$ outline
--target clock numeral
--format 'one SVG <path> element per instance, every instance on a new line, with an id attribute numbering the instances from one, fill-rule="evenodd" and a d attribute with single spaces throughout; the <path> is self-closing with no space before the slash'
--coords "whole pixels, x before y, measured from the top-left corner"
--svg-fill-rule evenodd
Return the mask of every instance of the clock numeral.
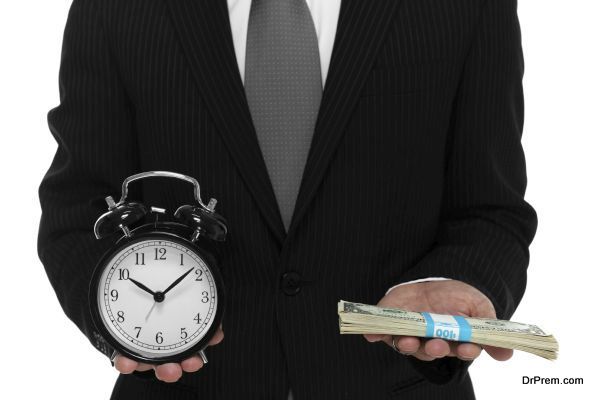
<path id="1" fill-rule="evenodd" d="M 143 253 L 135 253 L 136 259 L 135 265 L 145 265 L 145 254 Z"/>
<path id="2" fill-rule="evenodd" d="M 167 252 L 166 248 L 155 248 L 155 260 L 166 260 L 166 252 Z"/>
<path id="3" fill-rule="evenodd" d="M 118 311 L 117 314 L 117 320 L 119 323 L 123 323 L 125 321 L 124 312 L 122 311 Z"/>
<path id="4" fill-rule="evenodd" d="M 202 278 L 201 278 L 203 271 L 201 269 L 197 269 L 195 272 L 197 276 L 195 280 L 198 281 L 202 281 Z"/>
<path id="5" fill-rule="evenodd" d="M 194 319 L 198 325 L 199 323 L 200 325 L 201 321 L 200 312 L 199 314 L 198 312 L 194 318 Z"/>
<path id="6" fill-rule="evenodd" d="M 162 332 L 158 332 L 156 335 L 155 339 L 157 344 L 162 344 L 164 340 L 162 336 Z"/>
<path id="7" fill-rule="evenodd" d="M 136 337 L 136 338 L 140 338 L 139 337 L 141 331 L 141 327 L 134 327 L 134 330 L 137 330 Z"/>
<path id="8" fill-rule="evenodd" d="M 118 269 L 119 275 L 119 280 L 128 280 L 129 278 L 129 270 L 127 269 Z"/>
<path id="9" fill-rule="evenodd" d="M 186 332 L 186 328 L 181 328 L 181 339 L 186 339 L 188 337 L 188 333 Z"/>
<path id="10" fill-rule="evenodd" d="M 184 265 L 183 260 L 183 253 L 181 253 L 180 256 L 180 266 L 183 266 Z"/>
<path id="11" fill-rule="evenodd" d="M 115 289 L 114 289 L 110 291 L 111 299 L 114 302 L 118 300 L 119 295 L 117 290 Z"/>
<path id="12" fill-rule="evenodd" d="M 207 303 L 209 301 L 208 297 L 208 293 L 207 291 L 203 291 L 202 294 L 203 298 L 202 296 L 201 302 L 203 303 Z"/>

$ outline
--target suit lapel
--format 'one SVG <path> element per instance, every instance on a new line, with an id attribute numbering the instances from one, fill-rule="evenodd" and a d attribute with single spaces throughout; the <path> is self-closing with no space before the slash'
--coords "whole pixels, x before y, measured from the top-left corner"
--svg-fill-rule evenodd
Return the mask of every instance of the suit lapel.
<path id="1" fill-rule="evenodd" d="M 183 48 L 206 104 L 240 174 L 273 234 L 282 243 L 286 236 L 276 200 L 255 132 L 235 56 L 226 0 L 164 0 L 169 8 Z M 291 224 L 288 234 L 289 239 L 305 214 L 323 178 L 336 147 L 339 143 L 347 122 L 358 99 L 358 95 L 400 0 L 342 0 L 340 13 L 330 67 L 315 130 Z"/>
<path id="2" fill-rule="evenodd" d="M 313 138 L 291 224 L 288 233 L 288 238 L 290 238 L 306 212 L 322 180 L 354 107 L 357 103 L 360 90 L 367 76 L 396 9 L 401 0 L 342 0 L 335 41 L 329 70 Z"/>
<path id="3" fill-rule="evenodd" d="M 191 67 L 193 75 L 204 98 L 206 104 L 238 170 L 268 225 L 281 244 L 284 240 L 285 231 L 276 200 L 254 129 L 235 55 L 226 0 L 166 0 L 182 45 Z"/>

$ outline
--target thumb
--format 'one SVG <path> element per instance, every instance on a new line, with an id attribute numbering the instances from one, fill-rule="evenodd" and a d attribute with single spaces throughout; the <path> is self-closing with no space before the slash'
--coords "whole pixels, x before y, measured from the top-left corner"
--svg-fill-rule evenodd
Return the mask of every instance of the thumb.
<path id="1" fill-rule="evenodd" d="M 496 319 L 497 317 L 496 311 L 494 306 L 490 299 L 480 291 L 474 287 L 473 290 L 471 311 L 469 316 L 477 318 L 481 318 Z"/>

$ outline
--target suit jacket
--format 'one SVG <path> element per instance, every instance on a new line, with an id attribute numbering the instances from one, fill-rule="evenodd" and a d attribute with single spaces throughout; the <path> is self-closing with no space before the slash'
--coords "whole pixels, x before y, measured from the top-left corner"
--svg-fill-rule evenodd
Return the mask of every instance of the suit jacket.
<path id="1" fill-rule="evenodd" d="M 524 200 L 526 174 L 521 139 L 523 119 L 522 77 L 523 61 L 516 0 L 343 0 L 328 78 L 291 226 L 286 235 L 256 137 L 236 62 L 225 0 L 73 0 L 65 30 L 60 72 L 60 105 L 49 112 L 47 121 L 59 147 L 39 190 L 43 212 L 39 234 L 39 255 L 65 312 L 104 355 L 112 352 L 91 323 L 87 301 L 88 280 L 99 257 L 115 239 L 96 240 L 91 232 L 94 221 L 105 209 L 104 196 L 119 196 L 123 178 L 146 170 L 170 170 L 197 177 L 205 195 L 219 199 L 219 212 L 228 219 L 230 231 L 221 268 L 227 289 L 228 308 L 224 320 L 225 342 L 208 350 L 209 364 L 198 373 L 186 374 L 179 383 L 165 384 L 143 373 L 119 377 L 112 398 L 275 398 L 284 399 L 290 386 L 296 399 L 364 399 L 368 398 L 473 399 L 467 363 L 453 358 L 424 362 L 397 354 L 384 344 L 369 344 L 360 336 L 340 336 L 335 304 L 341 299 L 375 304 L 390 286 L 403 281 L 433 276 L 453 278 L 473 285 L 490 298 L 500 319 L 511 317 L 525 290 L 528 248 L 536 229 L 536 213 Z M 192 191 L 183 183 L 168 180 L 137 183 L 134 199 L 170 210 L 192 201 Z"/>

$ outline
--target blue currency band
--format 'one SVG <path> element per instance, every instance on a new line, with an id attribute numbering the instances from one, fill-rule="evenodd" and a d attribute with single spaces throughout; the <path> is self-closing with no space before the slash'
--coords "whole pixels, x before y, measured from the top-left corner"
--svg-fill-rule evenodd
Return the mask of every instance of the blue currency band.
<path id="1" fill-rule="evenodd" d="M 421 312 L 426 322 L 426 337 L 431 338 L 440 338 L 450 340 L 468 342 L 471 340 L 472 334 L 472 330 L 470 325 L 463 316 L 452 316 L 455 322 L 450 325 L 448 323 L 436 322 L 430 313 L 426 312 Z M 458 329 L 458 338 L 452 333 Z"/>

